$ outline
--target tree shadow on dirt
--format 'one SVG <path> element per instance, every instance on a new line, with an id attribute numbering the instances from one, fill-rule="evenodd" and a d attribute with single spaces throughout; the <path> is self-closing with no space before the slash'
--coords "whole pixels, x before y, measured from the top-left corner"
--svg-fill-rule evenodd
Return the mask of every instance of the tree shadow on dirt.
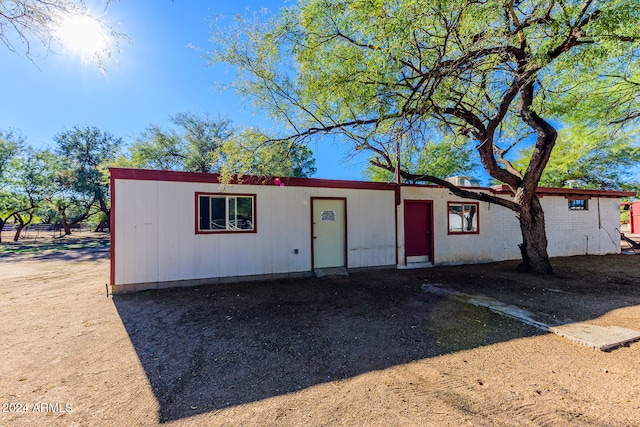
<path id="1" fill-rule="evenodd" d="M 109 259 L 110 255 L 110 250 L 108 244 L 92 247 L 69 248 L 59 249 L 49 249 L 34 251 L 22 251 L 0 253 L 0 259 L 4 261 L 19 261 L 23 260 L 44 261 L 50 260 L 69 261 L 95 261 L 105 259 Z"/>
<path id="2" fill-rule="evenodd" d="M 110 258 L 110 237 L 107 233 L 81 232 L 81 233 L 58 237 L 48 234 L 38 237 L 22 238 L 16 242 L 6 239 L 7 236 L 3 236 L 3 241 L 0 245 L 0 260 L 7 262 L 28 260 L 43 261 L 53 260 L 62 261 L 95 261 Z"/>
<path id="3" fill-rule="evenodd" d="M 552 325 L 558 325 L 592 320 L 619 308 L 640 305 L 640 258 L 628 255 L 586 256 L 565 257 L 552 259 L 554 274 L 546 276 L 539 276 L 516 273 L 517 261 L 508 261 L 463 268 L 454 266 L 433 268 L 429 272 L 429 280 L 433 283 L 442 283 L 461 292 L 486 296 L 531 312 L 536 320 Z"/>
<path id="4" fill-rule="evenodd" d="M 368 272 L 337 279 L 303 279 L 231 284 L 114 295 L 113 300 L 143 366 L 159 405 L 159 420 L 166 422 L 236 405 L 248 403 L 292 392 L 326 382 L 448 353 L 542 333 L 538 330 L 458 301 L 439 297 L 420 291 L 420 281 L 409 275 Z"/>

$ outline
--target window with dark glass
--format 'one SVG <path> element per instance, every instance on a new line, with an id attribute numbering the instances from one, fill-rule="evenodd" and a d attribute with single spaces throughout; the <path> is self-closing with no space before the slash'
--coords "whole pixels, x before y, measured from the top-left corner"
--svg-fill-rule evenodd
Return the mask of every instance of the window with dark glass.
<path id="1" fill-rule="evenodd" d="M 200 194 L 198 197 L 198 210 L 199 214 L 198 227 L 198 231 L 208 232 L 227 231 L 252 231 L 255 229 L 254 224 L 255 196 L 225 195 L 204 195 Z"/>
<path id="2" fill-rule="evenodd" d="M 569 199 L 568 202 L 568 209 L 571 210 L 588 210 L 588 200 L 584 199 Z"/>

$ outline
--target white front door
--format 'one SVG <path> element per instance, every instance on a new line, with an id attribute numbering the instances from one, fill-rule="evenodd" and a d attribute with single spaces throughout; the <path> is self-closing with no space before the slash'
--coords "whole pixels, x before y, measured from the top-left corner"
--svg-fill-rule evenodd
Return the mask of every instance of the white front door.
<path id="1" fill-rule="evenodd" d="M 333 267 L 346 267 L 346 238 L 345 217 L 346 211 L 345 207 L 346 199 L 322 199 L 314 198 L 312 201 L 312 213 L 313 217 L 312 226 L 312 237 L 313 269 Z"/>

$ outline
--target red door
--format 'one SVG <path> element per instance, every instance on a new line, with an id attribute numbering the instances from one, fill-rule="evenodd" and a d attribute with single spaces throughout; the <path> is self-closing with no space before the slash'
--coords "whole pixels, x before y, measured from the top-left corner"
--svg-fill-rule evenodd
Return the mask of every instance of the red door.
<path id="1" fill-rule="evenodd" d="M 630 234 L 640 234 L 640 202 L 632 202 L 630 209 Z"/>
<path id="2" fill-rule="evenodd" d="M 404 216 L 405 252 L 406 263 L 419 262 L 433 262 L 433 235 L 432 231 L 433 225 L 433 208 L 432 201 L 409 201 L 405 200 Z"/>

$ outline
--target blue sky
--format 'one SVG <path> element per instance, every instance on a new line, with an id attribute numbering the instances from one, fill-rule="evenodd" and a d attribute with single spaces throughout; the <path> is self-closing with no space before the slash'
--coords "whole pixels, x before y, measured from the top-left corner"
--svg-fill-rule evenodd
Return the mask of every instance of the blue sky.
<path id="1" fill-rule="evenodd" d="M 52 148 L 54 136 L 75 126 L 95 126 L 130 142 L 151 124 L 168 125 L 170 115 L 180 112 L 209 113 L 231 119 L 236 126 L 265 124 L 264 120 L 230 91 L 220 92 L 216 82 L 230 80 L 234 74 L 223 65 L 210 66 L 191 45 L 206 50 L 212 47 L 209 41 L 209 18 L 214 15 L 243 13 L 248 8 L 255 10 L 267 8 L 275 12 L 289 2 L 285 0 L 206 1 L 168 0 L 123 0 L 109 4 L 106 18 L 121 23 L 121 30 L 131 38 L 131 44 L 122 44 L 117 65 L 106 63 L 107 78 L 93 64 L 83 65 L 77 54 L 65 53 L 61 47 L 54 48 L 54 52 L 28 59 L 18 45 L 19 56 L 0 45 L 0 62 L 2 66 L 0 114 L 0 129 L 18 131 L 31 146 Z M 312 145 L 318 171 L 315 177 L 342 179 L 362 179 L 363 159 L 347 161 L 340 147 L 327 141 L 319 146 Z M 100 2 L 87 2 L 97 11 L 101 11 Z"/>

